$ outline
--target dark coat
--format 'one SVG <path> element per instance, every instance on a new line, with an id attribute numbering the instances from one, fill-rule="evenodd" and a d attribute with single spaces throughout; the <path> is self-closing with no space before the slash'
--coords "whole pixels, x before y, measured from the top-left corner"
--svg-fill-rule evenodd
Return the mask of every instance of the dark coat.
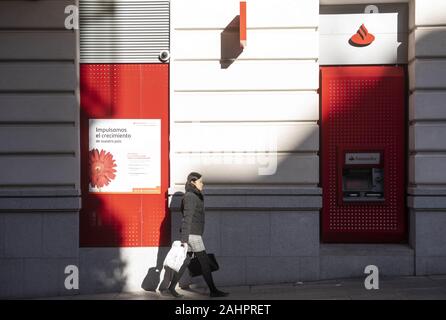
<path id="1" fill-rule="evenodd" d="M 203 235 L 204 229 L 205 220 L 204 205 L 204 199 L 202 193 L 198 189 L 193 186 L 186 186 L 186 192 L 182 200 L 181 210 L 182 212 L 182 222 L 180 231 L 181 235 L 181 242 L 188 242 L 188 238 L 190 234 L 199 235 Z"/>

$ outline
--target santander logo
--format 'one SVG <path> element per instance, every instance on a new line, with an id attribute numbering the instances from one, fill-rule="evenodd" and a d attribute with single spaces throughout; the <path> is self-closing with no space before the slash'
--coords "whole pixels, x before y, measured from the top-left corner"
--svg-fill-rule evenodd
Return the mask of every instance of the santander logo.
<path id="1" fill-rule="evenodd" d="M 351 37 L 349 41 L 350 45 L 357 47 L 364 47 L 369 45 L 375 40 L 375 36 L 373 34 L 369 33 L 367 29 L 364 24 L 362 24 L 356 33 Z"/>

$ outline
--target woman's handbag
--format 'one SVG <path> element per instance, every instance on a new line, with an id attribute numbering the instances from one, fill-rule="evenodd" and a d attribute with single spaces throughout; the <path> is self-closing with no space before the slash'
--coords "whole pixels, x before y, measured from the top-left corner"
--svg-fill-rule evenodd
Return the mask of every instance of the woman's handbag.
<path id="1" fill-rule="evenodd" d="M 181 241 L 174 241 L 171 248 L 166 257 L 164 261 L 163 265 L 168 267 L 177 272 L 179 271 L 185 260 L 187 255 L 187 247 L 185 246 L 186 247 L 181 246 Z"/>
<path id="2" fill-rule="evenodd" d="M 201 265 L 200 264 L 197 257 L 193 257 L 195 258 L 192 258 L 188 266 L 190 276 L 192 277 L 196 277 L 197 276 L 202 275 Z M 213 253 L 208 253 L 208 259 L 211 270 L 211 272 L 216 271 L 220 268 Z"/>

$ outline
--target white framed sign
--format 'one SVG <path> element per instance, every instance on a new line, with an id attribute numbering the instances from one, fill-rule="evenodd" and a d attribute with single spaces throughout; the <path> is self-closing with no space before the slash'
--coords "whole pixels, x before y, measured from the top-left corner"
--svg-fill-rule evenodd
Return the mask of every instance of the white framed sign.
<path id="1" fill-rule="evenodd" d="M 404 64 L 408 62 L 408 4 L 395 4 L 345 5 L 321 6 L 319 30 L 320 40 L 320 52 L 319 61 L 320 65 L 363 65 L 386 64 Z"/>
<path id="2" fill-rule="evenodd" d="M 161 119 L 89 119 L 89 192 L 94 193 L 123 194 L 161 194 Z"/>

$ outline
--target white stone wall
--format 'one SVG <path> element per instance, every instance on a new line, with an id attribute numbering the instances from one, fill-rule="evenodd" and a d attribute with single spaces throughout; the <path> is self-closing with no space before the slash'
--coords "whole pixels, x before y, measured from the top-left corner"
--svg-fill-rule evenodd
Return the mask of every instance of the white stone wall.
<path id="1" fill-rule="evenodd" d="M 239 0 L 211 1 L 199 0 L 175 1 L 171 3 L 171 129 L 171 186 L 181 188 L 188 173 L 194 170 L 204 173 L 206 183 L 224 188 L 234 184 L 256 184 L 267 186 L 284 184 L 296 186 L 316 186 L 319 180 L 318 170 L 318 97 L 317 90 L 319 86 L 318 51 L 318 1 L 311 0 L 297 1 L 286 0 L 276 1 L 257 0 L 247 3 L 247 23 L 248 45 L 242 52 L 238 52 L 238 28 L 227 28 L 239 12 Z M 270 175 L 259 175 L 257 169 L 263 165 L 256 160 L 266 151 L 272 151 L 271 157 L 277 158 L 277 171 Z M 222 60 L 231 64 L 226 68 L 222 68 Z M 272 146 L 277 138 L 277 148 Z"/>
<path id="2" fill-rule="evenodd" d="M 415 0 L 410 2 L 410 28 L 411 32 L 409 38 L 409 88 L 410 92 L 409 103 L 409 172 L 408 205 L 410 209 L 411 243 L 415 249 L 416 259 L 416 274 L 446 273 L 446 240 L 444 231 L 446 227 L 446 143 L 446 106 L 445 102 L 446 92 L 446 2 L 441 0 Z"/>
<path id="3" fill-rule="evenodd" d="M 318 211 L 321 206 L 321 192 L 319 187 L 319 93 L 319 37 L 317 29 L 319 24 L 319 0 L 247 1 L 247 46 L 240 51 L 238 30 L 239 0 L 172 0 L 171 5 L 171 77 L 170 114 L 171 118 L 170 153 L 172 228 L 172 239 L 178 239 L 181 215 L 178 210 L 180 197 L 188 172 L 197 171 L 204 175 L 205 187 L 206 224 L 204 238 L 207 251 L 217 255 L 221 268 L 215 275 L 217 285 L 239 285 L 317 279 L 319 266 L 319 218 Z M 202 279 L 192 279 L 200 284 Z"/>

